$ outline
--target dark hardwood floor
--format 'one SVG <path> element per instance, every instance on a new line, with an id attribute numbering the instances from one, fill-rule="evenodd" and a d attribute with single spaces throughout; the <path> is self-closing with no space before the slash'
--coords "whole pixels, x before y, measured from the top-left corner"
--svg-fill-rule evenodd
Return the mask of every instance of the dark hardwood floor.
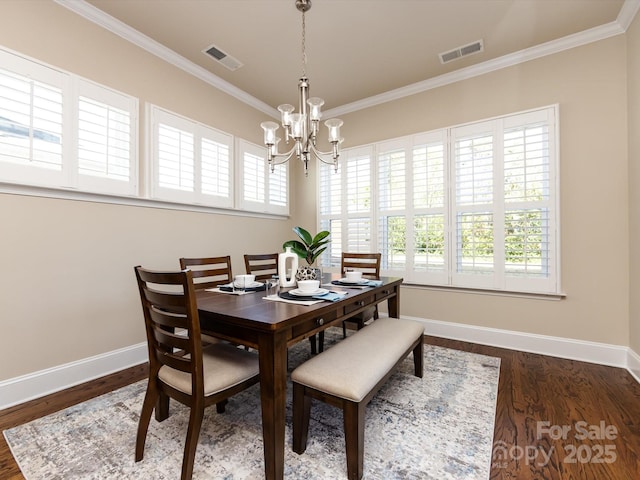
<path id="1" fill-rule="evenodd" d="M 425 342 L 432 344 L 502 358 L 494 436 L 494 454 L 490 479 L 545 480 L 637 480 L 640 476 L 640 386 L 627 370 L 426 336 Z M 146 366 L 139 366 L 14 407 L 0 411 L 0 430 L 21 424 L 144 378 L 146 374 Z M 0 436 L 0 479 L 20 480 L 24 479 L 14 461 L 3 436 Z"/>

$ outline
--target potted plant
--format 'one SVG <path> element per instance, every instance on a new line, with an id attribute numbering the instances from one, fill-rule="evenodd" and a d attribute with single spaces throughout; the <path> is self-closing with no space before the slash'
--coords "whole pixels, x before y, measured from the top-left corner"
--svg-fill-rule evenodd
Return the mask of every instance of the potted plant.
<path id="1" fill-rule="evenodd" d="M 289 246 L 292 251 L 307 262 L 308 266 L 299 267 L 295 276 L 297 280 L 312 279 L 318 279 L 320 274 L 320 269 L 312 267 L 316 260 L 326 249 L 328 245 L 330 232 L 325 230 L 318 232 L 314 237 L 302 227 L 297 226 L 292 229 L 301 240 L 289 240 L 282 245 L 285 250 Z"/>

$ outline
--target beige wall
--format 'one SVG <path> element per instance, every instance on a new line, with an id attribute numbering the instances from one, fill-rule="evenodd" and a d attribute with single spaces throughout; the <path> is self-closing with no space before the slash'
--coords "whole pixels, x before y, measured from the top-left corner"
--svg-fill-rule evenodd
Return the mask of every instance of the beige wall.
<path id="1" fill-rule="evenodd" d="M 562 265 L 565 300 L 555 301 L 514 298 L 403 288 L 402 315 L 624 345 L 629 345 L 629 240 L 640 237 L 638 221 L 629 233 L 628 173 L 627 146 L 638 160 L 638 145 L 627 140 L 627 64 L 625 35 L 362 111 L 344 116 L 344 135 L 351 146 L 559 102 L 561 119 Z M 13 340 L 0 352 L 0 381 L 142 342 L 144 338 L 132 267 L 139 264 L 160 268 L 175 268 L 179 256 L 231 254 L 235 271 L 242 270 L 242 254 L 248 251 L 275 251 L 290 235 L 292 225 L 299 224 L 315 230 L 315 171 L 305 180 L 296 164 L 292 182 L 292 220 L 276 220 L 0 194 L 0 260 L 3 267 L 0 289 L 4 333 Z M 257 143 L 261 141 L 260 123 L 266 116 L 214 89 L 50 1 L 3 1 L 0 19 L 0 44 L 131 94 L 164 107 Z M 637 88 L 631 88 L 636 107 L 629 116 L 638 128 Z M 637 20 L 629 48 L 638 52 Z M 638 321 L 632 329 L 636 350 L 640 350 Z M 637 320 L 640 306 L 632 308 Z M 630 218 L 638 218 L 637 207 Z"/>
<path id="2" fill-rule="evenodd" d="M 244 273 L 243 253 L 280 252 L 282 243 L 292 237 L 290 220 L 256 218 L 0 194 L 0 265 L 0 303 L 4 338 L 10 338 L 0 353 L 0 381 L 143 342 L 144 332 L 132 266 L 139 264 L 155 268 L 178 268 L 178 257 L 231 254 L 234 271 Z M 266 116 L 85 20 L 51 1 L 3 1 L 0 19 L 0 45 L 139 97 L 142 112 L 146 100 L 257 143 L 263 139 L 259 124 Z"/>
<path id="3" fill-rule="evenodd" d="M 557 301 L 450 292 L 406 287 L 402 290 L 401 314 L 410 316 L 465 324 L 620 345 L 629 345 L 629 258 L 628 235 L 626 51 L 625 36 L 616 37 L 378 106 L 343 116 L 345 123 L 343 133 L 349 147 L 556 103 L 560 105 L 560 133 L 561 231 L 562 287 L 567 299 Z"/>
<path id="4" fill-rule="evenodd" d="M 640 243 L 640 16 L 636 15 L 636 18 L 627 32 L 628 82 L 628 95 L 629 123 L 628 127 L 629 147 L 630 235 L 630 284 L 629 288 L 631 304 L 630 309 L 630 347 L 640 355 L 640 251 L 638 247 Z"/>

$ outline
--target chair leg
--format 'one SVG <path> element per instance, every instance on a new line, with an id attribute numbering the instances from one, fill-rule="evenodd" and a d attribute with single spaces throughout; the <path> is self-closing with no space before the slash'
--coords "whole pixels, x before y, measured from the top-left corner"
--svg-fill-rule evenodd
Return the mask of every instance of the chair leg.
<path id="1" fill-rule="evenodd" d="M 169 415 L 169 406 L 170 400 L 169 396 L 160 391 L 156 401 L 155 417 L 158 422 L 161 422 L 167 419 Z"/>
<path id="2" fill-rule="evenodd" d="M 228 399 L 224 399 L 216 404 L 216 412 L 220 414 L 225 413 L 225 408 L 228 402 Z"/>
<path id="3" fill-rule="evenodd" d="M 143 459 L 145 445 L 148 428 L 153 411 L 158 398 L 158 393 L 155 387 L 149 381 L 144 399 L 137 432 L 135 454 L 135 461 L 137 462 Z"/>
<path id="4" fill-rule="evenodd" d="M 364 443 L 364 420 L 366 406 L 364 402 L 351 402 L 344 400 L 343 416 L 347 463 L 347 475 L 349 480 L 360 480 L 363 475 Z"/>
<path id="5" fill-rule="evenodd" d="M 413 352 L 414 364 L 414 374 L 416 377 L 423 378 L 424 353 L 424 341 L 422 338 L 418 345 L 414 348 Z"/>
<path id="6" fill-rule="evenodd" d="M 319 352 L 323 352 L 324 348 L 324 330 L 323 330 L 318 333 L 318 350 Z"/>
<path id="7" fill-rule="evenodd" d="M 293 444 L 292 448 L 295 453 L 302 454 L 306 449 L 309 424 L 311 402 L 311 398 L 304 393 L 305 386 L 295 383 L 293 385 Z"/>
<path id="8" fill-rule="evenodd" d="M 343 321 L 342 324 L 343 334 L 343 338 L 346 338 L 346 321 Z"/>
<path id="9" fill-rule="evenodd" d="M 310 343 L 311 353 L 315 355 L 317 353 L 316 340 L 316 335 L 312 335 L 309 339 Z"/>
<path id="10" fill-rule="evenodd" d="M 189 420 L 189 422 L 185 444 L 184 455 L 182 469 L 181 480 L 191 480 L 192 476 L 195 456 L 199 435 L 204 414 L 204 408 L 202 404 L 198 405 L 192 405 Z"/>

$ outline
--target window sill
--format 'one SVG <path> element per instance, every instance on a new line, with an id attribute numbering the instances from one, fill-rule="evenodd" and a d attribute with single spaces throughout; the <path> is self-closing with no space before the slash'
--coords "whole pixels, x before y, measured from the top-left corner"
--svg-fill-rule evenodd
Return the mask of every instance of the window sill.
<path id="1" fill-rule="evenodd" d="M 0 182 L 0 193 L 7 194 L 37 197 L 69 200 L 130 206 L 173 210 L 236 216 L 279 219 L 289 219 L 288 215 L 283 215 L 234 209 L 228 209 L 201 205 L 176 203 L 137 197 L 118 196 L 73 190 L 22 185 Z"/>
<path id="2" fill-rule="evenodd" d="M 541 293 L 525 292 L 498 290 L 442 286 L 425 285 L 409 283 L 403 283 L 402 286 L 410 289 L 414 289 L 435 291 L 455 293 L 460 293 L 480 295 L 485 295 L 509 297 L 533 299 L 546 300 L 550 300 L 555 301 L 565 299 L 567 294 L 563 293 L 559 293 L 555 294 L 551 293 Z"/>

